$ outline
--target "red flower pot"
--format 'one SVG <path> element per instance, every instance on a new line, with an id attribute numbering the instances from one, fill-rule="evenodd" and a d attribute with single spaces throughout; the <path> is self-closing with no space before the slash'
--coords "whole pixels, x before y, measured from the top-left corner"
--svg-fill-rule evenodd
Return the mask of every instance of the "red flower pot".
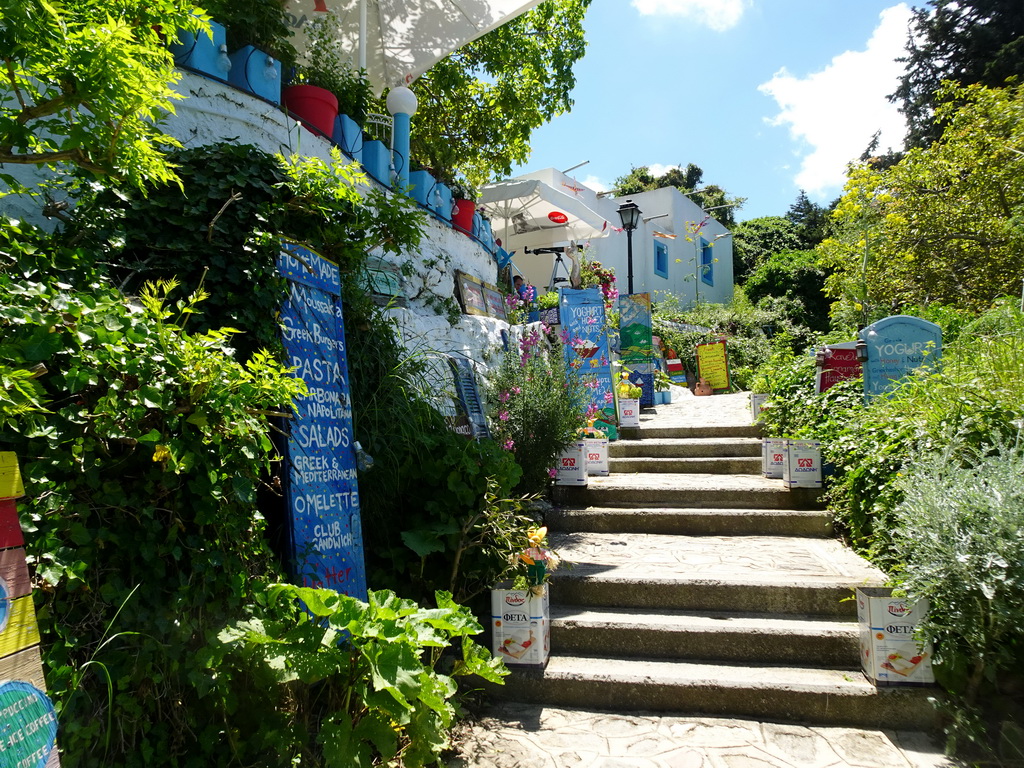
<path id="1" fill-rule="evenodd" d="M 462 199 L 457 199 L 453 205 L 452 219 L 453 227 L 467 234 L 471 234 L 473 230 L 473 218 L 475 211 L 475 202 L 470 200 Z"/>
<path id="2" fill-rule="evenodd" d="M 337 97 L 328 90 L 313 85 L 293 85 L 282 90 L 282 104 L 304 123 L 306 127 L 328 139 L 332 137 L 339 107 Z"/>

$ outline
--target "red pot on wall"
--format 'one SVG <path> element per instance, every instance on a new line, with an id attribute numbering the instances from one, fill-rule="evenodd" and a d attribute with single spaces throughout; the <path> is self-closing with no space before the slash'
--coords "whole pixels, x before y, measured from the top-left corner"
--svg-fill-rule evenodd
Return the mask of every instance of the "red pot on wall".
<path id="1" fill-rule="evenodd" d="M 467 234 L 471 234 L 473 230 L 473 218 L 476 207 L 474 201 L 463 199 L 456 199 L 453 204 L 452 222 L 453 227 Z"/>
<path id="2" fill-rule="evenodd" d="M 313 85 L 295 85 L 282 89 L 282 104 L 309 128 L 328 139 L 332 138 L 339 106 L 336 96 L 328 90 Z"/>

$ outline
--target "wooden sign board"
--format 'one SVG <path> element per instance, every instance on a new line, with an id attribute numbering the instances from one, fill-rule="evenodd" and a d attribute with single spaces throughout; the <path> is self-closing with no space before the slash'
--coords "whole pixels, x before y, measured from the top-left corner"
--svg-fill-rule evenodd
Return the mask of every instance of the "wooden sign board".
<path id="1" fill-rule="evenodd" d="M 506 320 L 504 295 L 496 288 L 484 283 L 483 291 L 489 315 L 497 319 Z"/>
<path id="2" fill-rule="evenodd" d="M 484 282 L 469 274 L 456 271 L 456 282 L 460 302 L 465 314 L 480 316 L 487 316 L 506 321 L 504 294 L 495 286 Z"/>
<path id="3" fill-rule="evenodd" d="M 696 353 L 699 377 L 705 379 L 715 394 L 727 392 L 730 390 L 730 381 L 726 342 L 723 338 L 719 341 L 696 345 Z"/>
<path id="4" fill-rule="evenodd" d="M 23 497 L 24 491 L 19 466 L 14 452 L 0 452 L 0 499 L 10 499 Z"/>
<path id="5" fill-rule="evenodd" d="M 486 300 L 484 296 L 482 282 L 473 276 L 460 272 L 456 272 L 456 279 L 461 305 L 465 314 L 481 316 L 489 315 Z"/>
<path id="6" fill-rule="evenodd" d="M 0 504 L 0 765 L 30 768 L 59 768 L 59 754 L 56 748 L 57 719 L 53 705 L 46 694 L 39 647 L 40 640 L 16 504 L 11 497 L 24 495 L 17 460 L 13 453 L 0 453 L 0 495 L 8 496 Z"/>

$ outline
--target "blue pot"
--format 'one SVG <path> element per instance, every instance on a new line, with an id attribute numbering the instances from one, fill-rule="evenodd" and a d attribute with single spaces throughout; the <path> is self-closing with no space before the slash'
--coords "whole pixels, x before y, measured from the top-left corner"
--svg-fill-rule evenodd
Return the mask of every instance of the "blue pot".
<path id="1" fill-rule="evenodd" d="M 226 49 L 226 32 L 224 26 L 215 22 L 210 22 L 210 33 L 201 32 L 197 34 L 181 30 L 177 31 L 177 41 L 168 44 L 176 65 L 199 71 L 209 76 L 223 80 L 228 80 L 232 64 Z"/>
<path id="2" fill-rule="evenodd" d="M 270 55 L 250 45 L 248 45 L 229 55 L 232 65 L 227 79 L 231 84 L 273 103 L 280 105 L 281 99 L 281 64 Z"/>
<path id="3" fill-rule="evenodd" d="M 364 141 L 362 152 L 362 163 L 368 174 L 387 187 L 391 187 L 390 168 L 390 154 L 385 144 L 376 140 Z"/>
<path id="4" fill-rule="evenodd" d="M 335 123 L 335 128 L 332 139 L 334 143 L 340 147 L 343 153 L 355 160 L 361 162 L 363 147 L 363 136 L 361 126 L 346 114 L 339 114 Z"/>
<path id="5" fill-rule="evenodd" d="M 451 224 L 452 200 L 451 191 L 445 183 L 438 182 L 435 187 L 434 192 L 430 194 L 433 198 L 429 204 L 431 209 L 442 221 Z"/>
<path id="6" fill-rule="evenodd" d="M 410 174 L 411 195 L 419 204 L 429 206 L 428 199 L 428 195 L 434 187 L 435 182 L 433 176 L 427 171 L 423 170 L 415 171 Z"/>

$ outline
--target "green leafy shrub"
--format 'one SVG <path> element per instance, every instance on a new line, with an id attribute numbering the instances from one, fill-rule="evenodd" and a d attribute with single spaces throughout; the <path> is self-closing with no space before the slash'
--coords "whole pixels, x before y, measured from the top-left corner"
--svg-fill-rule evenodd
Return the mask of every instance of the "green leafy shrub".
<path id="1" fill-rule="evenodd" d="M 737 288 L 733 300 L 727 305 L 705 303 L 688 310 L 681 309 L 677 296 L 658 294 L 653 315 L 653 331 L 662 341 L 662 346 L 676 351 L 687 372 L 688 380 L 696 381 L 696 345 L 726 338 L 731 380 L 733 391 L 748 389 L 758 368 L 765 363 L 775 350 L 786 346 L 795 349 L 806 345 L 811 335 L 809 329 L 796 325 L 780 312 L 752 306 L 742 290 Z"/>
<path id="2" fill-rule="evenodd" d="M 521 338 L 505 352 L 489 388 L 490 423 L 495 442 L 511 454 L 522 469 L 522 477 L 513 490 L 519 493 L 539 493 L 547 489 L 558 456 L 577 436 L 586 425 L 586 408 L 589 398 L 578 375 L 565 365 L 562 344 L 543 337 L 536 329 Z"/>
<path id="3" fill-rule="evenodd" d="M 948 733 L 951 748 L 964 741 L 993 742 L 1003 722 L 1024 723 L 1024 677 L 1019 666 L 1024 653 L 1024 445 L 1020 431 L 1013 440 L 998 440 L 994 445 L 979 447 L 963 442 L 954 435 L 941 450 L 910 460 L 897 483 L 903 501 L 894 509 L 894 558 L 900 564 L 896 581 L 911 597 L 929 600 L 930 613 L 919 629 L 923 638 L 935 642 L 934 670 L 939 681 L 954 700 Z M 1015 761 L 1024 758 L 1024 751 L 1001 756 Z"/>
<path id="4" fill-rule="evenodd" d="M 507 672 L 502 661 L 493 657 L 470 638 L 483 630 L 472 614 L 441 591 L 435 596 L 436 608 L 425 609 L 388 591 L 370 591 L 367 603 L 331 591 L 301 588 L 288 584 L 269 584 L 259 601 L 265 618 L 255 616 L 229 625 L 221 631 L 203 658 L 211 671 L 232 679 L 254 698 L 228 698 L 221 702 L 232 723 L 227 743 L 239 764 L 281 765 L 368 766 L 384 763 L 413 767 L 435 764 L 442 750 L 449 746 L 448 732 L 456 713 L 452 699 L 456 692 L 454 677 L 473 674 L 497 683 Z M 460 648 L 446 675 L 440 671 L 442 652 L 457 640 Z"/>
<path id="5" fill-rule="evenodd" d="M 1 357 L 25 368 L 41 363 L 47 372 L 37 379 L 45 409 L 4 421 L 0 444 L 20 457 L 28 495 L 23 502 L 28 559 L 42 588 L 35 590 L 48 684 L 60 712 L 62 749 L 68 761 L 80 766 L 151 765 L 159 759 L 186 764 L 220 744 L 221 732 L 199 687 L 206 676 L 195 657 L 219 623 L 241 611 L 250 598 L 249 581 L 279 576 L 264 535 L 265 525 L 256 508 L 256 494 L 277 455 L 268 435 L 267 414 L 287 406 L 305 387 L 268 354 L 256 352 L 244 366 L 232 359 L 229 329 L 188 335 L 181 326 L 202 294 L 176 302 L 166 300 L 172 284 L 144 290 L 137 304 L 100 282 L 89 292 L 73 292 L 60 279 L 11 269 L 0 275 Z"/>
<path id="6" fill-rule="evenodd" d="M 826 270 L 818 265 L 815 252 L 787 250 L 772 254 L 765 260 L 759 263 L 744 283 L 744 291 L 751 301 L 760 306 L 762 301 L 770 297 L 787 301 L 787 315 L 793 322 L 823 333 L 829 329 L 829 312 L 831 301 L 824 295 L 824 287 L 827 274 Z"/>

